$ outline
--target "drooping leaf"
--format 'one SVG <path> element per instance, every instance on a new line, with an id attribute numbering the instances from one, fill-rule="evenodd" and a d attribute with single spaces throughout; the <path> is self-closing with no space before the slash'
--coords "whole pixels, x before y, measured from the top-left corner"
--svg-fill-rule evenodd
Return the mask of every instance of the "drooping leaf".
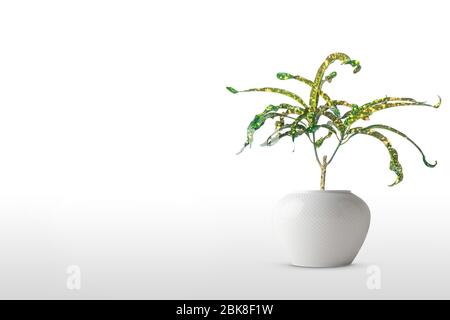
<path id="1" fill-rule="evenodd" d="M 296 130 L 292 130 L 292 127 L 290 131 L 283 133 L 280 135 L 280 139 L 285 136 L 290 136 L 292 138 L 292 142 L 294 142 L 296 138 L 304 134 L 307 131 L 303 128 L 299 127 L 298 126 Z"/>
<path id="2" fill-rule="evenodd" d="M 290 107 L 290 105 L 270 105 L 265 108 L 263 112 L 256 115 L 250 123 L 247 128 L 247 138 L 242 149 L 236 154 L 242 153 L 246 147 L 251 145 L 253 141 L 254 133 L 262 127 L 267 119 L 272 119 L 276 117 L 284 121 L 284 118 L 289 118 L 295 120 L 296 118 L 290 116 L 289 114 L 276 112 L 281 109 Z"/>
<path id="3" fill-rule="evenodd" d="M 247 138 L 242 149 L 236 154 L 239 154 L 243 152 L 247 146 L 251 146 L 253 139 L 255 131 L 262 127 L 262 126 L 268 118 L 274 117 L 274 113 L 260 113 L 262 114 L 257 114 L 247 127 Z"/>
<path id="4" fill-rule="evenodd" d="M 389 140 L 382 134 L 375 130 L 359 127 L 357 128 L 353 128 L 348 132 L 353 136 L 359 134 L 363 134 L 371 136 L 377 139 L 383 143 L 387 149 L 389 153 L 390 157 L 390 162 L 389 169 L 395 173 L 397 177 L 395 181 L 389 186 L 393 186 L 399 183 L 403 180 L 403 172 L 402 167 L 398 159 L 398 154 L 397 149 L 393 148 Z"/>
<path id="5" fill-rule="evenodd" d="M 374 124 L 376 125 L 371 125 L 365 128 L 368 129 L 381 129 L 388 130 L 395 133 L 399 135 L 407 140 L 416 147 L 421 154 L 422 155 L 422 159 L 424 163 L 427 167 L 433 168 L 437 165 L 437 161 L 433 164 L 427 161 L 426 157 L 424 153 L 420 147 L 411 139 L 405 134 L 402 132 L 396 129 L 386 125 L 378 124 Z"/>
<path id="6" fill-rule="evenodd" d="M 293 142 L 298 136 L 299 136 L 305 133 L 305 128 L 303 126 L 299 125 L 295 127 L 292 127 L 292 123 L 274 131 L 266 140 L 265 142 L 260 145 L 263 146 L 272 146 L 279 142 L 283 137 L 291 137 Z"/>
<path id="7" fill-rule="evenodd" d="M 274 132 L 266 139 L 267 140 L 260 145 L 263 146 L 272 146 L 278 142 L 280 138 L 280 136 L 283 131 L 283 130 L 290 129 L 291 124 L 287 124 L 280 128 L 276 128 Z"/>

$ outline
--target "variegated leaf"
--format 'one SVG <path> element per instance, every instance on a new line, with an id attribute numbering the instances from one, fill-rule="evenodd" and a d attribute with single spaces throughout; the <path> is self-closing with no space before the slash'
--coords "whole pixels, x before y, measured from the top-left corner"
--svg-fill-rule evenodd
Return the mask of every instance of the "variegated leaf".
<path id="1" fill-rule="evenodd" d="M 433 164 L 427 161 L 426 157 L 424 153 L 420 147 L 411 139 L 405 134 L 402 132 L 392 127 L 386 125 L 378 124 L 374 124 L 376 125 L 371 125 L 365 128 L 368 129 L 382 129 L 390 131 L 406 139 L 407 140 L 416 147 L 421 154 L 422 155 L 422 159 L 424 163 L 427 167 L 433 168 L 437 165 L 437 161 Z"/>
<path id="2" fill-rule="evenodd" d="M 326 70 L 332 63 L 336 61 L 340 61 L 344 64 L 349 64 L 353 66 L 355 73 L 359 71 L 360 67 L 359 62 L 353 60 L 347 55 L 343 53 L 333 53 L 328 56 L 319 68 L 316 74 L 315 80 L 311 90 L 309 104 L 311 109 L 314 110 L 317 108 L 319 96 L 323 82 L 324 75 Z"/>
<path id="3" fill-rule="evenodd" d="M 420 102 L 415 100 L 411 98 L 398 98 L 386 97 L 364 105 L 355 107 L 349 112 L 348 112 L 342 117 L 346 126 L 351 126 L 355 122 L 362 119 L 367 121 L 371 115 L 376 112 L 382 110 L 394 107 L 405 106 L 425 106 L 437 108 L 440 106 L 441 100 L 439 96 L 439 101 L 434 105 L 431 105 L 425 102 Z"/>
<path id="4" fill-rule="evenodd" d="M 307 104 L 304 101 L 301 97 L 296 94 L 284 89 L 268 87 L 260 88 L 255 88 L 244 90 L 237 90 L 231 87 L 227 87 L 227 90 L 234 94 L 242 92 L 265 92 L 276 93 L 289 97 L 294 100 L 301 104 L 304 108 L 308 108 Z"/>
<path id="5" fill-rule="evenodd" d="M 329 138 L 333 135 L 333 132 L 331 131 L 329 131 L 326 135 L 322 137 L 317 140 L 316 139 L 315 146 L 318 148 L 320 148 L 325 140 Z"/>
<path id="6" fill-rule="evenodd" d="M 398 159 L 398 154 L 397 149 L 393 148 L 389 140 L 382 134 L 372 129 L 363 128 L 359 127 L 360 128 L 354 128 L 349 131 L 352 136 L 359 134 L 363 134 L 371 136 L 377 139 L 383 143 L 387 149 L 389 153 L 390 157 L 390 162 L 389 169 L 395 173 L 397 177 L 395 182 L 388 186 L 393 186 L 399 183 L 403 180 L 403 172 L 402 167 Z"/>

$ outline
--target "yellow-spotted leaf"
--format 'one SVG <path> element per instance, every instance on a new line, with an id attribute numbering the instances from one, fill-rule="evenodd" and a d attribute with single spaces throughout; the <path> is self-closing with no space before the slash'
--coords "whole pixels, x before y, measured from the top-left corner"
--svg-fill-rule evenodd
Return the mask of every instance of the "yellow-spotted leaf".
<path id="1" fill-rule="evenodd" d="M 284 89 L 268 87 L 260 88 L 254 88 L 243 90 L 237 90 L 231 87 L 226 87 L 229 92 L 236 94 L 236 93 L 247 92 L 262 92 L 277 93 L 288 97 L 294 100 L 304 107 L 304 108 L 308 108 L 307 104 L 304 101 L 301 97 L 296 94 Z"/>
<path id="2" fill-rule="evenodd" d="M 377 131 L 370 129 L 358 127 L 359 128 L 354 128 L 349 131 L 353 136 L 359 134 L 363 134 L 371 136 L 377 139 L 383 143 L 388 151 L 390 158 L 390 162 L 389 169 L 395 173 L 397 177 L 395 181 L 388 186 L 393 186 L 399 183 L 403 180 L 403 172 L 402 167 L 398 159 L 398 153 L 396 149 L 392 147 L 392 145 L 388 139 L 382 134 Z"/>
<path id="3" fill-rule="evenodd" d="M 433 163 L 431 163 L 427 160 L 425 155 L 421 148 L 411 139 L 405 134 L 402 132 L 392 127 L 380 124 L 374 124 L 376 125 L 371 125 L 365 128 L 368 129 L 382 129 L 390 131 L 406 139 L 407 140 L 416 147 L 417 150 L 421 153 L 424 164 L 428 167 L 432 168 L 436 166 L 437 164 L 437 160 Z"/>
<path id="4" fill-rule="evenodd" d="M 319 68 L 317 72 L 315 77 L 314 84 L 311 90 L 309 104 L 311 109 L 314 110 L 317 108 L 319 96 L 323 82 L 325 72 L 330 65 L 336 61 L 340 61 L 344 64 L 349 64 L 354 67 L 354 73 L 358 72 L 361 68 L 359 62 L 355 60 L 353 60 L 347 55 L 343 53 L 331 53 L 325 60 Z"/>
<path id="5" fill-rule="evenodd" d="M 385 97 L 387 98 L 378 99 L 372 102 L 359 106 L 354 107 L 351 111 L 348 112 L 342 117 L 346 126 L 351 126 L 355 122 L 362 119 L 367 120 L 373 113 L 390 108 L 404 106 L 426 106 L 436 108 L 440 106 L 441 102 L 441 98 L 439 97 L 439 101 L 433 105 L 423 102 L 417 101 L 411 98 L 401 98 Z"/>

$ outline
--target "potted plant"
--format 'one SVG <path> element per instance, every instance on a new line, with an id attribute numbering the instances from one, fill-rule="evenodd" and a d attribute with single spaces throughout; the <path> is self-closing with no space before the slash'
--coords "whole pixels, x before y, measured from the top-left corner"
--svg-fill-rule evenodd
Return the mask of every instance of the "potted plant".
<path id="1" fill-rule="evenodd" d="M 280 94 L 290 98 L 291 103 L 284 103 L 277 105 L 269 105 L 250 122 L 247 129 L 247 137 L 241 152 L 252 145 L 254 133 L 270 120 L 275 120 L 275 129 L 261 146 L 272 146 L 284 137 L 289 137 L 293 142 L 304 135 L 312 145 L 316 160 L 320 168 L 320 190 L 307 191 L 288 195 L 281 200 L 276 209 L 275 222 L 285 240 L 293 265 L 312 267 L 333 267 L 351 264 L 359 251 L 366 237 L 370 222 L 370 210 L 364 201 L 349 191 L 335 190 L 325 190 L 327 168 L 335 157 L 339 149 L 358 135 L 369 135 L 385 145 L 390 157 L 389 169 L 395 173 L 396 179 L 390 186 L 396 185 L 402 181 L 403 173 L 397 151 L 385 135 L 384 131 L 398 135 L 406 139 L 419 151 L 426 166 L 432 168 L 438 163 L 431 163 L 427 160 L 421 148 L 403 132 L 383 124 L 374 124 L 362 126 L 355 126 L 360 120 L 367 121 L 373 113 L 389 108 L 414 105 L 438 108 L 441 103 L 441 99 L 433 105 L 410 98 L 389 97 L 388 96 L 359 105 L 342 100 L 334 100 L 322 90 L 323 84 L 332 82 L 338 73 L 334 71 L 326 74 L 327 70 L 335 61 L 353 67 L 353 73 L 359 72 L 361 68 L 360 63 L 343 53 L 331 53 L 319 67 L 314 80 L 283 72 L 276 74 L 279 80 L 297 80 L 310 87 L 309 103 L 302 99 L 299 95 L 284 89 L 268 87 L 239 90 L 227 86 L 228 91 L 235 94 L 241 92 L 267 92 Z M 337 140 L 333 153 L 319 157 L 319 150 L 324 142 L 333 137 Z"/>

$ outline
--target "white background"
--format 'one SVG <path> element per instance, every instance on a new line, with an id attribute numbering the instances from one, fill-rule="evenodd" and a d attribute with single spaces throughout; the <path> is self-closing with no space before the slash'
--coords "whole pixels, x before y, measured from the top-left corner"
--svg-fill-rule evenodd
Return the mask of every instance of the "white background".
<path id="1" fill-rule="evenodd" d="M 0 298 L 255 298 L 450 298 L 450 211 L 448 187 L 450 155 L 447 136 L 450 116 L 448 86 L 450 48 L 447 41 L 449 26 L 447 1 L 234 1 L 0 1 Z M 408 96 L 435 103 L 437 94 L 444 100 L 440 109 L 414 107 L 383 111 L 373 116 L 371 122 L 391 125 L 409 134 L 439 166 L 433 169 L 425 168 L 417 151 L 402 138 L 391 138 L 404 167 L 405 181 L 393 188 L 386 187 L 396 176 L 388 169 L 389 157 L 382 144 L 370 137 L 359 137 L 342 148 L 328 171 L 328 189 L 350 189 L 368 202 L 372 213 L 372 223 L 367 240 L 354 264 L 344 269 L 316 270 L 291 267 L 273 235 L 270 210 L 278 198 L 291 191 L 318 188 L 319 171 L 307 139 L 298 139 L 295 154 L 288 139 L 267 150 L 256 145 L 239 156 L 234 155 L 244 143 L 246 126 L 267 104 L 287 101 L 273 94 L 259 93 L 232 95 L 224 89 L 228 84 L 240 89 L 262 86 L 278 86 L 294 90 L 307 99 L 308 90 L 299 83 L 275 79 L 280 70 L 312 78 L 326 55 L 340 50 L 361 61 L 362 71 L 354 76 L 349 67 L 335 65 L 338 76 L 326 89 L 333 98 L 343 98 L 359 104 L 385 95 Z M 382 269 L 382 290 L 373 291 L 366 288 L 366 268 L 374 264 Z M 76 292 L 66 289 L 67 266 L 78 265 L 82 272 L 82 289 Z M 255 136 L 260 143 L 270 128 Z"/>

